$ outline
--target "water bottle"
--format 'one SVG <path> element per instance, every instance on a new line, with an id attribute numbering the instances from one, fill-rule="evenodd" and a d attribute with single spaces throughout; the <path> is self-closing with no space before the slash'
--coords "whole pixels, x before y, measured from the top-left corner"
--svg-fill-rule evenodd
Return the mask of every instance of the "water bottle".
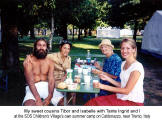
<path id="1" fill-rule="evenodd" d="M 72 79 L 72 74 L 73 70 L 72 69 L 68 69 L 66 70 L 67 72 L 67 79 Z"/>
<path id="2" fill-rule="evenodd" d="M 91 61 L 91 57 L 90 50 L 87 50 L 87 56 L 86 57 L 87 65 L 90 65 Z"/>

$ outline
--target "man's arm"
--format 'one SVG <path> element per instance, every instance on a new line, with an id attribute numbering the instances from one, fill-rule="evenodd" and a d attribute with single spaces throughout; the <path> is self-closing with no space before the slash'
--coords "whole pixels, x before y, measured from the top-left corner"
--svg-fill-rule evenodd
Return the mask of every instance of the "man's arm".
<path id="1" fill-rule="evenodd" d="M 53 96 L 54 88 L 54 84 L 55 82 L 53 73 L 54 71 L 54 61 L 53 63 L 50 59 L 49 61 L 49 66 L 48 79 L 48 92 L 49 90 L 48 96 L 44 101 L 44 103 L 43 103 L 45 106 L 49 104 Z"/>
<path id="2" fill-rule="evenodd" d="M 24 72 L 26 79 L 27 82 L 32 93 L 36 100 L 36 105 L 40 105 L 38 106 L 43 105 L 39 94 L 35 86 L 34 78 L 32 70 L 32 63 L 30 62 L 24 62 L 23 67 L 24 65 Z"/>

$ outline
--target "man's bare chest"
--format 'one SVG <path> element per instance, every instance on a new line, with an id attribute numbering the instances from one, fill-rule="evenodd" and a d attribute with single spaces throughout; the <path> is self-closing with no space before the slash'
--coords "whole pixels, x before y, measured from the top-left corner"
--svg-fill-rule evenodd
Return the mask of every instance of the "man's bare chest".
<path id="1" fill-rule="evenodd" d="M 33 64 L 32 70 L 33 69 L 34 74 L 47 74 L 49 70 L 49 65 L 47 61 L 40 61 L 42 62 L 38 61 L 40 62 L 35 62 L 31 63 Z"/>

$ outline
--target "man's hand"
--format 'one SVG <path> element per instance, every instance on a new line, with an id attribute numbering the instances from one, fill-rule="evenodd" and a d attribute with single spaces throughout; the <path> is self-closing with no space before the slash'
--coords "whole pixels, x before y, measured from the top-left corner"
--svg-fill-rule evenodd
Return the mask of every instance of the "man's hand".
<path id="1" fill-rule="evenodd" d="M 43 106 L 43 102 L 40 100 L 36 100 L 36 106 Z"/>
<path id="2" fill-rule="evenodd" d="M 47 97 L 43 102 L 44 107 L 45 106 L 48 106 L 51 100 L 51 97 Z"/>

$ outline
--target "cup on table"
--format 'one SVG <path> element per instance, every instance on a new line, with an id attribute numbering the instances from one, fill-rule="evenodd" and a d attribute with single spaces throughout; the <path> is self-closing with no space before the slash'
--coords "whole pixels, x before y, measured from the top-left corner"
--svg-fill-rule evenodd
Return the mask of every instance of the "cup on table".
<path id="1" fill-rule="evenodd" d="M 91 73 L 91 69 L 93 68 L 89 67 L 87 68 L 89 73 Z"/>
<path id="2" fill-rule="evenodd" d="M 70 84 L 73 83 L 72 79 L 70 78 L 66 79 L 65 82 L 66 84 Z"/>
<path id="3" fill-rule="evenodd" d="M 80 83 L 81 79 L 82 78 L 78 75 L 75 75 L 74 79 L 74 83 Z"/>
<path id="4" fill-rule="evenodd" d="M 92 77 L 88 75 L 84 75 L 84 82 L 88 84 L 90 83 L 91 78 Z"/>
<path id="5" fill-rule="evenodd" d="M 78 69 L 78 73 L 82 73 L 82 68 L 80 66 Z"/>
<path id="6" fill-rule="evenodd" d="M 95 87 L 98 86 L 99 82 L 98 80 L 93 80 L 93 88 L 97 88 Z"/>
<path id="7" fill-rule="evenodd" d="M 78 73 L 78 68 L 75 67 L 74 70 L 74 75 L 77 75 Z"/>
<path id="8" fill-rule="evenodd" d="M 89 71 L 87 68 L 85 69 L 83 69 L 83 74 L 87 75 Z"/>

